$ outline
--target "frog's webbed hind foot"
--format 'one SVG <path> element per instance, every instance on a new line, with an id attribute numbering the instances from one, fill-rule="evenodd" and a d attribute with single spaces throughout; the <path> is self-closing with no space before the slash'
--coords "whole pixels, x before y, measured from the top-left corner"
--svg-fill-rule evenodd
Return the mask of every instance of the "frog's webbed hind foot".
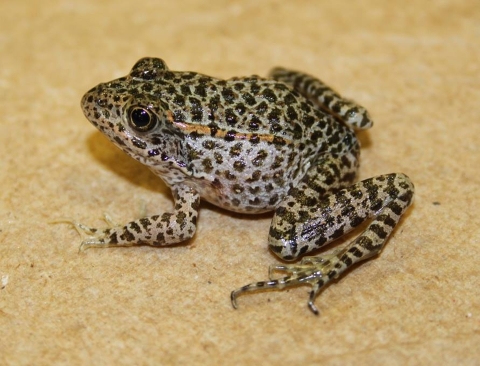
<path id="1" fill-rule="evenodd" d="M 269 269 L 269 281 L 262 281 L 249 284 L 231 292 L 231 298 L 232 304 L 235 309 L 238 307 L 237 302 L 237 297 L 244 293 L 273 289 L 271 290 L 281 290 L 302 285 L 310 285 L 312 288 L 309 295 L 308 308 L 316 315 L 320 314 L 314 303 L 316 297 L 321 290 L 332 278 L 337 277 L 330 275 L 338 257 L 336 253 L 331 256 L 325 257 L 304 257 L 301 262 L 297 264 L 271 266 Z M 274 272 L 284 272 L 286 275 L 280 278 L 274 278 Z"/>

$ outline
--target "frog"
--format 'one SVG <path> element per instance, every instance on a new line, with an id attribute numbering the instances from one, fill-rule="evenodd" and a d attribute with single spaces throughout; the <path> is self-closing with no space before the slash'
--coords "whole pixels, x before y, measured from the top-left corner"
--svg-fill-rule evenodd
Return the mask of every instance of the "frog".
<path id="1" fill-rule="evenodd" d="M 360 145 L 356 132 L 373 126 L 369 112 L 358 103 L 344 97 L 319 79 L 302 72 L 275 67 L 266 78 L 258 76 L 236 77 L 224 80 L 195 72 L 171 71 L 161 58 L 145 57 L 136 62 L 128 75 L 98 85 L 86 92 L 81 101 L 81 107 L 86 118 L 118 148 L 147 167 L 171 189 L 174 203 L 173 211 L 144 217 L 122 225 L 115 225 L 107 219 L 108 227 L 100 229 L 73 222 L 78 231 L 86 236 L 79 249 L 143 245 L 162 247 L 187 241 L 195 236 L 201 199 L 229 211 L 245 214 L 273 213 L 267 240 L 269 251 L 281 260 L 283 264 L 270 266 L 268 280 L 253 282 L 231 292 L 230 299 L 234 308 L 238 308 L 237 297 L 247 293 L 268 290 L 280 290 L 301 285 L 309 285 L 308 307 L 314 314 L 319 315 L 315 300 L 320 291 L 354 265 L 379 254 L 402 216 L 413 201 L 414 186 L 408 176 L 402 173 L 384 174 L 356 182 L 359 168 Z M 357 228 L 363 228 L 357 237 L 329 255 L 309 255 Z"/>

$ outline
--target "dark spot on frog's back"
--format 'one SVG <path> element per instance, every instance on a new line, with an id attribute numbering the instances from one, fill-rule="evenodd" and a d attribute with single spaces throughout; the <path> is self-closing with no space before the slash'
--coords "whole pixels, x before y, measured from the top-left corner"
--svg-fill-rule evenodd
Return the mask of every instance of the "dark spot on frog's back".
<path id="1" fill-rule="evenodd" d="M 314 117 L 310 115 L 305 115 L 302 121 L 302 123 L 303 125 L 308 128 L 312 127 L 315 122 L 316 121 Z"/>
<path id="2" fill-rule="evenodd" d="M 245 87 L 245 84 L 240 82 L 236 82 L 234 85 L 234 89 L 240 91 Z"/>
<path id="3" fill-rule="evenodd" d="M 183 112 L 184 111 L 179 110 L 175 110 L 173 113 L 173 117 L 176 122 L 185 122 L 186 120 L 185 116 Z"/>
<path id="4" fill-rule="evenodd" d="M 221 93 L 224 100 L 227 104 L 230 104 L 234 102 L 236 98 L 236 96 L 232 89 L 228 88 L 224 88 Z"/>
<path id="5" fill-rule="evenodd" d="M 210 123 L 208 126 L 210 130 L 210 134 L 213 138 L 216 135 L 219 129 L 219 127 L 214 123 Z"/>
<path id="6" fill-rule="evenodd" d="M 253 95 L 257 95 L 259 92 L 261 88 L 260 87 L 257 83 L 252 83 L 250 89 L 250 90 Z"/>
<path id="7" fill-rule="evenodd" d="M 195 87 L 194 92 L 196 95 L 201 97 L 204 98 L 207 96 L 205 86 L 201 84 L 196 86 Z"/>
<path id="8" fill-rule="evenodd" d="M 224 140 L 229 142 L 234 141 L 236 136 L 236 132 L 233 130 L 229 130 L 231 131 L 227 131 L 225 135 Z"/>
<path id="9" fill-rule="evenodd" d="M 276 103 L 277 99 L 277 97 L 274 92 L 270 89 L 266 88 L 262 93 L 262 96 L 270 103 Z"/>
<path id="10" fill-rule="evenodd" d="M 165 87 L 166 92 L 170 95 L 175 95 L 176 91 L 176 89 L 173 85 L 169 85 Z"/>
<path id="11" fill-rule="evenodd" d="M 286 140 L 279 136 L 274 136 L 273 140 L 273 144 L 276 146 L 281 147 L 287 145 L 287 144 Z"/>
<path id="12" fill-rule="evenodd" d="M 287 115 L 290 120 L 298 120 L 298 115 L 295 109 L 291 106 L 290 105 L 287 109 Z"/>
<path id="13" fill-rule="evenodd" d="M 249 93 L 244 93 L 242 96 L 246 104 L 252 106 L 257 103 L 254 97 Z"/>
<path id="14" fill-rule="evenodd" d="M 184 84 L 180 86 L 180 91 L 182 95 L 187 96 L 191 95 L 192 93 L 190 87 L 190 85 Z"/>
<path id="15" fill-rule="evenodd" d="M 197 140 L 199 139 L 201 135 L 196 131 L 193 131 L 188 134 L 189 138 L 193 140 Z"/>
<path id="16" fill-rule="evenodd" d="M 273 123 L 270 127 L 270 132 L 273 134 L 278 133 L 282 131 L 282 126 L 278 123 Z"/>
<path id="17" fill-rule="evenodd" d="M 263 101 L 256 106 L 256 111 L 258 115 L 259 115 L 263 116 L 268 109 L 268 104 L 264 101 Z"/>
<path id="18" fill-rule="evenodd" d="M 301 108 L 305 113 L 310 114 L 312 110 L 311 106 L 306 102 L 301 102 L 300 107 L 301 105 Z"/>
<path id="19" fill-rule="evenodd" d="M 240 103 L 239 103 L 235 105 L 235 109 L 240 116 L 244 115 L 246 111 L 246 108 L 244 104 Z"/>
<path id="20" fill-rule="evenodd" d="M 249 140 L 252 145 L 256 145 L 257 144 L 260 142 L 260 137 L 258 135 L 254 134 L 252 134 Z"/>
<path id="21" fill-rule="evenodd" d="M 295 97 L 292 93 L 288 93 L 283 99 L 284 103 L 287 105 L 289 105 L 297 103 L 297 99 Z"/>
<path id="22" fill-rule="evenodd" d="M 237 122 L 237 117 L 231 108 L 229 108 L 225 110 L 225 117 L 227 124 L 231 126 L 235 126 Z"/>
<path id="23" fill-rule="evenodd" d="M 185 105 L 185 100 L 184 96 L 180 95 L 181 94 L 176 94 L 174 98 L 173 99 L 173 103 L 174 103 L 179 106 L 182 107 Z"/>
<path id="24" fill-rule="evenodd" d="M 261 123 L 260 119 L 257 116 L 253 115 L 248 125 L 250 131 L 257 131 L 259 128 L 261 124 Z"/>
<path id="25" fill-rule="evenodd" d="M 209 107 L 212 113 L 213 113 L 217 111 L 219 107 L 220 103 L 220 96 L 218 95 L 216 95 L 211 98 L 210 99 L 208 103 L 208 109 Z"/>
<path id="26" fill-rule="evenodd" d="M 274 108 L 268 115 L 267 117 L 269 121 L 269 122 L 272 126 L 276 124 L 279 124 L 281 115 L 282 114 L 280 109 L 276 108 Z"/>

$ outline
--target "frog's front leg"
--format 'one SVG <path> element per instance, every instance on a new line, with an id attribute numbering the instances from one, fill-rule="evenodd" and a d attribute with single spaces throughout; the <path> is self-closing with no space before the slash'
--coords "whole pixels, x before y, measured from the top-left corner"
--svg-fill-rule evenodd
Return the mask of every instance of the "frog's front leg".
<path id="1" fill-rule="evenodd" d="M 299 264 L 276 266 L 271 269 L 287 272 L 285 277 L 250 284 L 232 292 L 232 302 L 235 308 L 237 296 L 245 292 L 267 289 L 281 289 L 307 283 L 312 286 L 308 304 L 313 313 L 318 314 L 314 301 L 320 290 L 328 283 L 354 264 L 378 254 L 401 217 L 412 201 L 414 188 L 408 177 L 402 174 L 390 174 L 368 179 L 341 190 L 321 200 L 315 207 L 302 205 L 300 197 L 309 187 L 298 187 L 276 211 L 270 231 L 269 244 L 272 251 L 284 260 L 292 260 L 321 247 L 340 237 L 369 219 L 374 218 L 366 230 L 344 248 L 329 257 L 306 257 Z"/>
<path id="2" fill-rule="evenodd" d="M 82 250 L 93 247 L 101 247 L 122 246 L 145 245 L 160 246 L 169 245 L 181 242 L 191 238 L 195 234 L 200 198 L 199 193 L 185 185 L 179 185 L 172 189 L 174 200 L 174 211 L 170 213 L 166 213 L 143 218 L 135 221 L 130 222 L 123 226 L 117 227 L 113 227 L 101 230 L 87 227 L 81 224 L 75 224 L 78 230 L 83 232 L 92 237 L 83 241 L 79 249 Z"/>

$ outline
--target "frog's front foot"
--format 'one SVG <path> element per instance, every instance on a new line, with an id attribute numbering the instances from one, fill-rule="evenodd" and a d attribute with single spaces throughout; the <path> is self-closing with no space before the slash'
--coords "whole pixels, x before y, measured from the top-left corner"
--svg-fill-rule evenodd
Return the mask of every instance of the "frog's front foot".
<path id="1" fill-rule="evenodd" d="M 306 284 L 312 287 L 309 297 L 308 306 L 315 315 L 320 314 L 314 303 L 316 297 L 321 290 L 334 276 L 329 276 L 336 262 L 337 254 L 326 257 L 304 257 L 299 264 L 270 266 L 269 271 L 269 281 L 263 281 L 252 283 L 231 292 L 231 299 L 233 307 L 237 309 L 237 297 L 246 292 L 251 292 L 272 289 L 281 290 L 292 287 Z M 287 274 L 283 277 L 274 279 L 273 272 L 283 272 Z"/>
<path id="2" fill-rule="evenodd" d="M 79 247 L 79 253 L 84 251 L 87 249 L 95 247 L 99 248 L 102 247 L 106 247 L 110 246 L 110 241 L 107 234 L 108 234 L 109 229 L 101 230 L 96 229 L 88 227 L 82 224 L 77 223 L 73 223 L 77 230 L 83 237 L 86 233 L 89 237 L 83 240 Z"/>
<path id="3" fill-rule="evenodd" d="M 93 247 L 97 248 L 116 247 L 121 246 L 123 247 L 147 245 L 154 246 L 162 246 L 176 244 L 192 238 L 195 233 L 200 199 L 199 194 L 188 187 L 180 186 L 173 189 L 176 211 L 169 213 L 167 212 L 160 215 L 153 215 L 129 222 L 123 225 L 119 225 L 113 222 L 109 216 L 105 215 L 104 219 L 108 223 L 107 228 L 103 229 L 92 228 L 69 219 L 63 220 L 56 221 L 72 224 L 84 239 L 80 246 L 80 251 Z"/>
<path id="4" fill-rule="evenodd" d="M 85 250 L 89 248 L 96 247 L 106 247 L 110 246 L 111 242 L 109 238 L 109 234 L 112 229 L 111 228 L 103 229 L 99 229 L 90 227 L 78 222 L 71 219 L 63 219 L 55 221 L 55 223 L 66 223 L 72 225 L 84 240 L 82 242 L 79 247 L 79 252 L 83 252 Z M 104 219 L 107 223 L 109 227 L 113 227 L 118 226 L 112 220 L 109 215 L 105 214 Z"/>

